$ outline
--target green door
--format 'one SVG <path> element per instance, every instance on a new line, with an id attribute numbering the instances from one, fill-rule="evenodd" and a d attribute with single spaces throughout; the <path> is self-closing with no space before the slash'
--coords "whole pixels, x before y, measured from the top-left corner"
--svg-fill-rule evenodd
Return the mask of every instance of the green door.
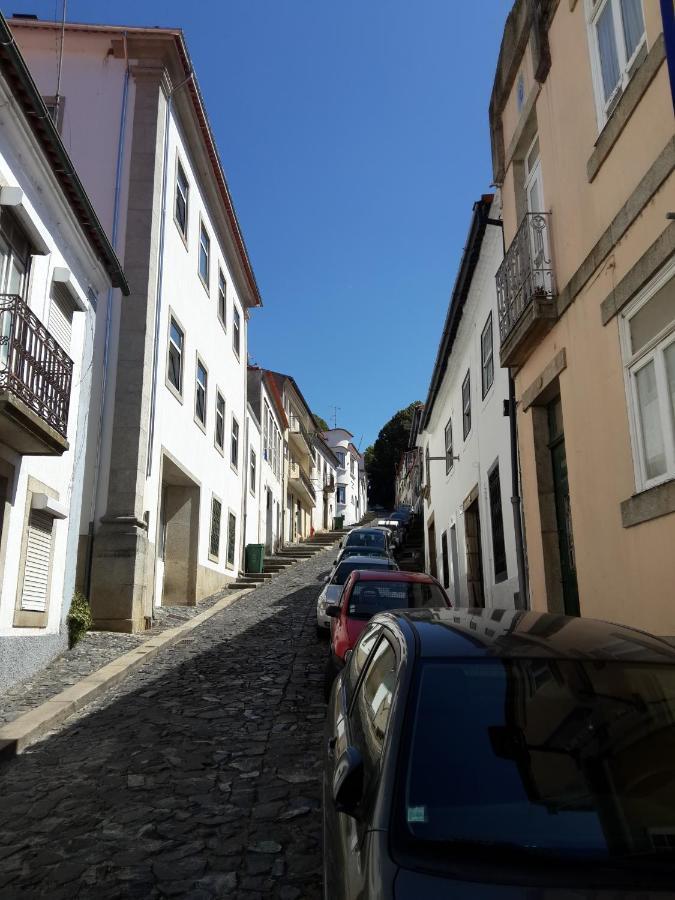
<path id="1" fill-rule="evenodd" d="M 549 436 L 552 465 L 561 577 L 564 611 L 568 615 L 580 615 L 580 611 L 570 504 L 569 488 L 561 403 L 559 397 L 548 406 Z"/>

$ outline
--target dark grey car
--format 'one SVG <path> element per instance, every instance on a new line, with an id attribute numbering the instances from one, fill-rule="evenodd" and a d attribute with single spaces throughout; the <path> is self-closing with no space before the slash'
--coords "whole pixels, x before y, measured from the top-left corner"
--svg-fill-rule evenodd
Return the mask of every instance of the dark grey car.
<path id="1" fill-rule="evenodd" d="M 632 629 L 593 620 L 513 610 L 422 610 L 381 614 L 372 620 L 334 685 L 328 707 L 324 775 L 324 888 L 326 900 L 408 900 L 469 900 L 618 900 L 675 897 L 675 649 L 666 641 Z"/>

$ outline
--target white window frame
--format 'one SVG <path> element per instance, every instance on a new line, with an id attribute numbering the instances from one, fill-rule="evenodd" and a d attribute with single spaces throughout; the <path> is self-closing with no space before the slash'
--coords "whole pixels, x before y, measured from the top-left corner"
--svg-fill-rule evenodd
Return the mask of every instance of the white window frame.
<path id="1" fill-rule="evenodd" d="M 249 477 L 250 481 L 249 488 L 252 495 L 255 496 L 256 492 L 257 466 L 257 455 L 254 448 L 251 445 L 249 456 Z"/>
<path id="2" fill-rule="evenodd" d="M 200 215 L 198 242 L 198 276 L 208 294 L 210 294 L 210 278 L 211 268 L 210 264 L 211 254 L 211 236 L 203 220 Z M 206 236 L 205 252 L 206 260 L 206 278 L 203 277 L 201 269 L 202 239 L 203 234 Z"/>
<path id="3" fill-rule="evenodd" d="M 620 6 L 620 0 L 586 0 L 586 13 L 588 38 L 591 61 L 591 67 L 597 118 L 599 131 L 603 128 L 614 109 L 618 100 L 632 77 L 635 62 L 646 42 L 646 26 L 644 12 L 644 1 L 640 0 L 645 30 L 642 37 L 630 58 L 626 59 L 626 50 Z M 611 6 L 620 75 L 618 83 L 612 95 L 605 101 L 596 24 L 609 2 Z"/>
<path id="4" fill-rule="evenodd" d="M 239 438 L 240 432 L 239 423 L 234 413 L 232 416 L 230 448 L 230 465 L 235 472 L 238 472 L 239 458 Z M 233 462 L 233 455 L 235 439 L 236 441 L 236 460 Z"/>
<path id="5" fill-rule="evenodd" d="M 241 315 L 237 307 L 233 303 L 233 350 L 237 358 L 240 359 L 241 339 Z"/>
<path id="6" fill-rule="evenodd" d="M 227 331 L 227 279 L 222 266 L 218 265 L 218 280 L 217 303 L 218 301 L 217 316 L 219 321 L 223 327 L 224 330 Z M 221 297 L 222 299 L 222 316 L 221 314 Z"/>
<path id="7" fill-rule="evenodd" d="M 215 395 L 214 434 L 214 444 L 219 453 L 224 456 L 224 451 L 226 436 L 226 401 L 224 395 L 217 386 Z M 222 420 L 222 443 L 218 442 L 218 422 Z M 222 400 L 222 415 L 219 411 L 219 400 Z"/>
<path id="8" fill-rule="evenodd" d="M 194 420 L 202 431 L 206 431 L 208 416 L 208 369 L 202 358 L 197 353 L 195 367 L 195 389 L 194 412 Z M 198 415 L 197 399 L 200 387 L 199 376 L 199 370 L 200 366 L 204 370 L 205 378 L 203 387 L 204 391 L 204 420 L 200 419 Z"/>
<path id="9" fill-rule="evenodd" d="M 481 347 L 481 378 L 482 400 L 485 400 L 491 389 L 494 383 L 494 335 L 492 309 L 488 316 L 482 331 L 480 339 Z M 489 354 L 484 356 L 484 339 L 488 330 L 490 335 Z M 485 383 L 489 365 L 491 368 L 489 383 Z"/>
<path id="10" fill-rule="evenodd" d="M 445 456 L 446 476 L 454 469 L 454 450 L 453 439 L 454 441 L 452 416 L 449 416 L 445 426 L 444 433 Z M 448 444 L 448 430 L 450 439 Z"/>
<path id="11" fill-rule="evenodd" d="M 185 362 L 186 340 L 186 333 L 184 328 L 171 309 L 169 313 L 167 344 L 165 384 L 172 394 L 182 403 L 183 398 Z M 180 364 L 179 379 L 180 385 L 176 388 L 169 375 L 170 367 L 171 347 L 176 345 L 171 336 L 172 324 L 175 324 L 176 328 L 182 335 L 182 345 L 179 349 L 179 358 Z"/>
<path id="12" fill-rule="evenodd" d="M 647 364 L 658 357 L 675 338 L 675 325 L 668 325 L 636 353 L 632 353 L 630 335 L 630 321 L 666 283 L 675 278 L 675 259 L 672 259 L 639 293 L 634 299 L 620 314 L 620 334 L 632 453 L 633 458 L 636 489 L 638 493 L 675 479 L 675 423 L 669 407 L 668 386 L 665 380 L 665 367 L 655 366 L 658 388 L 666 463 L 666 472 L 651 479 L 647 477 L 643 450 L 640 418 L 635 375 Z"/>
<path id="13" fill-rule="evenodd" d="M 175 183 L 174 206 L 174 221 L 183 241 L 187 245 L 187 240 L 189 225 L 189 206 L 190 184 L 185 169 L 178 155 L 177 154 L 176 159 Z M 181 227 L 177 214 L 177 203 L 179 194 L 183 198 L 185 206 L 185 228 Z M 180 180 L 179 175 L 182 175 L 185 182 L 185 193 L 180 189 Z"/>

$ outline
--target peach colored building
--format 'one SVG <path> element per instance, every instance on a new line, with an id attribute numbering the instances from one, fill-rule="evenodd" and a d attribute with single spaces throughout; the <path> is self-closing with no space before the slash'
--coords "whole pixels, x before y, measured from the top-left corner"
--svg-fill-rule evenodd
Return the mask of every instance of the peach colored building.
<path id="1" fill-rule="evenodd" d="M 660 8 L 655 0 L 516 0 L 505 26 L 490 106 L 494 180 L 501 186 L 506 257 L 497 275 L 501 364 L 511 368 L 515 381 L 531 607 L 609 619 L 661 633 L 675 634 L 675 222 L 667 215 L 675 210 L 675 124 Z"/>

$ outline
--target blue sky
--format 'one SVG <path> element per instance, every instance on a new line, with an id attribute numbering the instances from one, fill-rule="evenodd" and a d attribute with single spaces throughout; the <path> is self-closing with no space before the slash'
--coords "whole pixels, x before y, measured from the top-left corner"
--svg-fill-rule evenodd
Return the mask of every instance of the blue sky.
<path id="1" fill-rule="evenodd" d="M 313 410 L 332 421 L 332 406 L 338 405 L 338 424 L 351 429 L 363 450 L 395 411 L 416 399 L 424 400 L 451 289 L 467 231 L 473 201 L 490 188 L 491 172 L 487 109 L 503 25 L 512 0 L 204 0 L 198 2 L 68 0 L 68 20 L 173 26 L 184 29 L 265 306 L 251 316 L 249 350 L 253 362 L 294 375 Z M 33 12 L 47 19 L 61 13 L 61 0 L 14 0 L 3 12 Z"/>

